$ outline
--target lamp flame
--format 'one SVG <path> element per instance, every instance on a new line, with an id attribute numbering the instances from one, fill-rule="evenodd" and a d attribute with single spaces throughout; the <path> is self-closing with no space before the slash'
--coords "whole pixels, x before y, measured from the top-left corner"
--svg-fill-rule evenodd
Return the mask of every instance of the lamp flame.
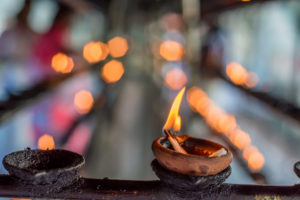
<path id="1" fill-rule="evenodd" d="M 172 104 L 167 120 L 163 128 L 163 130 L 170 130 L 173 128 L 174 131 L 179 131 L 181 124 L 181 119 L 178 113 L 179 113 L 179 110 L 183 96 L 183 95 L 185 91 L 185 87 L 183 88 L 182 88 L 175 98 Z"/>

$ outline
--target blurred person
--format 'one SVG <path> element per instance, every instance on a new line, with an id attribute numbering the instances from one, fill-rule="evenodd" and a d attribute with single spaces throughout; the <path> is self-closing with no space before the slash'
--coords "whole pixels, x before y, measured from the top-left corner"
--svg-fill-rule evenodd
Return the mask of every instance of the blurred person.
<path id="1" fill-rule="evenodd" d="M 15 93 L 27 87 L 32 83 L 28 74 L 28 68 L 30 67 L 32 48 L 35 41 L 36 35 L 29 26 L 27 19 L 29 15 L 31 6 L 31 0 L 25 0 L 23 6 L 12 22 L 2 34 L 0 38 L 0 101 L 5 100 L 13 93 Z M 24 112 L 17 116 L 13 119 L 1 125 L 0 130 L 0 159 L 2 159 L 4 155 L 16 150 L 23 149 L 30 145 L 31 143 L 32 134 L 30 126 L 28 126 L 30 119 L 30 113 Z M 0 166 L 0 173 L 5 173 L 6 171 Z"/>
<path id="2" fill-rule="evenodd" d="M 10 94 L 23 89 L 30 84 L 31 80 L 26 74 L 27 73 L 27 69 L 30 65 L 30 56 L 32 52 L 32 45 L 35 41 L 36 35 L 32 30 L 29 25 L 27 19 L 30 13 L 31 1 L 29 0 L 25 0 L 24 5 L 20 11 L 11 25 L 9 25 L 6 31 L 4 31 L 0 38 L 0 55 L 1 61 L 0 65 L 2 65 L 0 75 L 1 80 L 0 81 L 2 87 L 0 89 L 0 100 L 6 99 Z"/>
<path id="3" fill-rule="evenodd" d="M 46 77 L 52 75 L 54 71 L 52 70 L 51 65 L 51 59 L 56 53 L 61 52 L 68 53 L 68 46 L 70 39 L 69 27 L 71 20 L 72 12 L 71 8 L 66 5 L 62 3 L 59 3 L 59 8 L 55 18 L 51 27 L 45 34 L 41 35 L 35 47 L 34 54 L 36 56 L 39 65 L 42 71 L 42 75 Z"/>

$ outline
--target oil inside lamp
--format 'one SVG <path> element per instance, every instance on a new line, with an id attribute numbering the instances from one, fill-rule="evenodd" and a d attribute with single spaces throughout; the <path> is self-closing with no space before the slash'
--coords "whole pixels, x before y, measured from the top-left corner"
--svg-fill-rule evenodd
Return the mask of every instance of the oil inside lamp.
<path id="1" fill-rule="evenodd" d="M 184 87 L 175 98 L 172 105 L 166 122 L 163 128 L 163 130 L 167 137 L 161 137 L 154 141 L 152 145 L 152 150 L 160 165 L 174 172 L 186 175 L 195 176 L 203 176 L 214 175 L 226 169 L 232 161 L 232 153 L 225 147 L 217 143 L 207 140 L 195 138 L 188 135 L 182 135 L 176 136 L 176 132 L 180 130 L 181 123 L 181 119 L 179 115 L 179 108 L 185 91 Z"/>

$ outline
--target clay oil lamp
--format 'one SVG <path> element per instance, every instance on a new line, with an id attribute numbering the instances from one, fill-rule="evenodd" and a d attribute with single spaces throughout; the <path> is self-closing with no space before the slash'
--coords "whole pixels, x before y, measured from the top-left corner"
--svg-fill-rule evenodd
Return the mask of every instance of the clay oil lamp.
<path id="1" fill-rule="evenodd" d="M 161 137 L 155 140 L 152 145 L 152 150 L 158 162 L 159 163 L 153 162 L 152 167 L 161 180 L 166 178 L 166 172 L 182 178 L 183 176 L 190 177 L 194 181 L 200 181 L 193 178 L 197 177 L 205 177 L 209 178 L 219 174 L 225 173 L 226 178 L 229 176 L 231 171 L 229 166 L 233 158 L 232 153 L 225 147 L 220 144 L 208 140 L 192 137 L 188 135 L 175 135 L 180 129 L 181 123 L 181 119 L 179 115 L 179 110 L 182 98 L 186 89 L 184 87 L 177 95 L 173 102 L 166 122 L 163 128 L 163 132 L 167 135 L 165 137 Z M 164 169 L 164 173 L 160 172 Z"/>
<path id="2" fill-rule="evenodd" d="M 85 161 L 82 155 L 69 151 L 61 149 L 54 149 L 54 141 L 52 137 L 48 135 L 43 135 L 39 140 L 39 149 L 31 150 L 33 149 L 28 148 L 24 150 L 11 153 L 7 155 L 3 158 L 3 165 L 9 173 L 11 175 L 15 178 L 18 183 L 26 185 L 34 185 L 40 188 L 43 193 L 45 188 L 49 192 L 54 191 L 58 191 L 77 182 L 80 178 L 78 173 L 80 168 L 84 165 Z"/>

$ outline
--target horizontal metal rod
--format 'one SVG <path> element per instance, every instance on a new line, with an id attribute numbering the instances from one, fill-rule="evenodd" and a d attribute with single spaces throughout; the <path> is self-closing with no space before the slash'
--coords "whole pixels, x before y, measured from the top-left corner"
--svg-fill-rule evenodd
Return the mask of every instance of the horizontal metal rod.
<path id="1" fill-rule="evenodd" d="M 240 0 L 228 0 L 224 1 L 216 0 L 202 0 L 200 8 L 201 10 L 200 12 L 203 20 L 205 21 L 206 19 L 205 17 L 213 15 L 218 15 L 226 11 L 243 7 L 250 6 L 254 4 L 267 2 L 274 1 L 276 0 L 252 0 L 248 2 L 244 2 Z"/>
<path id="2" fill-rule="evenodd" d="M 287 199 L 300 199 L 300 185 L 288 186 L 277 186 L 255 185 L 222 184 L 219 188 L 194 192 L 185 190 L 181 191 L 170 188 L 160 181 L 138 181 L 122 180 L 100 179 L 81 178 L 81 185 L 67 188 L 59 192 L 50 192 L 46 189 L 44 190 L 40 187 L 29 185 L 23 185 L 9 175 L 0 175 L 0 197 L 17 198 L 40 198 L 63 199 L 145 199 L 203 199 L 272 199 L 278 199 L 282 200 Z"/>
<path id="3" fill-rule="evenodd" d="M 38 99 L 41 95 L 51 91 L 72 77 L 85 71 L 91 70 L 95 67 L 93 66 L 87 66 L 89 67 L 82 68 L 68 74 L 59 74 L 52 77 L 48 78 L 25 90 L 21 91 L 16 94 L 11 94 L 9 98 L 5 101 L 0 102 L 0 123 L 4 122 L 14 115 L 17 111 L 29 105 L 30 105 Z"/>
<path id="4" fill-rule="evenodd" d="M 298 122 L 300 122 L 300 108 L 293 104 L 288 102 L 285 100 L 272 96 L 272 94 L 265 92 L 256 91 L 246 88 L 245 87 L 236 85 L 226 78 L 226 77 L 221 71 L 217 70 L 213 70 L 206 68 L 208 69 L 205 69 L 204 73 L 208 75 L 213 76 L 220 78 L 231 85 L 239 89 L 248 95 L 253 97 L 264 103 L 269 106 L 275 111 L 279 113 L 283 114 L 289 118 Z"/>

